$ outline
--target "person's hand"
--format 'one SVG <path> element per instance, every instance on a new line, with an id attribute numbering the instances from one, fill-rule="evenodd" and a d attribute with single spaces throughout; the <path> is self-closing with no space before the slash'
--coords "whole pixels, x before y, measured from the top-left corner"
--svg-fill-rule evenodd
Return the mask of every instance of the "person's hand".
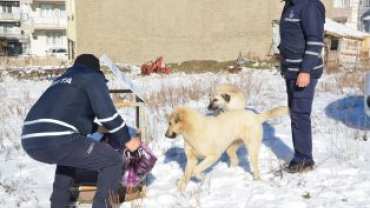
<path id="1" fill-rule="evenodd" d="M 130 141 L 128 141 L 125 145 L 127 149 L 131 152 L 133 152 L 137 150 L 140 146 L 140 139 L 137 137 L 132 137 Z"/>
<path id="2" fill-rule="evenodd" d="M 301 72 L 298 75 L 296 85 L 299 87 L 303 88 L 308 86 L 310 82 L 310 75 L 309 73 Z"/>
<path id="3" fill-rule="evenodd" d="M 98 132 L 102 134 L 104 134 L 109 133 L 107 129 L 106 128 L 102 126 L 98 126 L 97 132 Z"/>

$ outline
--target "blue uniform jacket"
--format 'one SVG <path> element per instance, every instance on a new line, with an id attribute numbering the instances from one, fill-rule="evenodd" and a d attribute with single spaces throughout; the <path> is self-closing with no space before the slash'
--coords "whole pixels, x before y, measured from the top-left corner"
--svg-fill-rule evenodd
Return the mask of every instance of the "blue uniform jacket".
<path id="1" fill-rule="evenodd" d="M 321 56 L 321 52 L 324 45 L 324 33 L 325 11 L 324 5 L 318 0 L 291 0 L 285 5 L 280 22 L 280 43 L 279 48 L 281 57 L 280 62 L 282 75 L 287 79 L 296 79 L 299 72 L 303 72 L 310 73 L 312 79 L 316 79 L 320 78 L 323 72 L 323 61 Z"/>
<path id="2" fill-rule="evenodd" d="M 29 150 L 41 148 L 47 146 L 53 146 L 62 145 L 70 142 L 74 139 L 76 135 L 86 135 L 94 131 L 94 123 L 95 117 L 122 145 L 130 140 L 128 129 L 120 115 L 117 112 L 109 93 L 108 87 L 105 82 L 105 78 L 102 72 L 93 70 L 82 66 L 75 66 L 70 68 L 61 76 L 56 79 L 52 83 L 30 110 L 25 120 L 22 132 L 22 145 L 25 150 Z"/>

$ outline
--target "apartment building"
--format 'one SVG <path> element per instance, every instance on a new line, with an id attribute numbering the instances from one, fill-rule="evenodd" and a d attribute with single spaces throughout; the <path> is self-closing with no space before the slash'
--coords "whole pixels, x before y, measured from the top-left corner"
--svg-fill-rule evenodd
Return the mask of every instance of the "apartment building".
<path id="1" fill-rule="evenodd" d="M 333 14 L 332 19 L 337 22 L 343 24 L 349 28 L 358 29 L 359 13 L 359 6 L 361 2 L 361 0 L 333 0 Z"/>
<path id="2" fill-rule="evenodd" d="M 0 3 L 0 55 L 15 55 L 24 53 L 28 53 L 30 50 L 30 36 L 28 31 L 21 27 L 23 20 L 25 20 L 25 16 L 21 12 L 21 4 L 26 3 L 28 1 L 17 0 L 19 1 L 13 0 L 1 0 Z"/>
<path id="3" fill-rule="evenodd" d="M 350 28 L 355 29 L 366 32 L 370 32 L 370 0 L 333 0 L 333 20 L 339 23 L 341 23 Z"/>
<path id="4" fill-rule="evenodd" d="M 67 24 L 67 18 L 65 4 L 65 0 L 32 0 L 31 9 L 30 13 L 32 24 L 33 30 L 31 42 L 32 54 L 39 56 L 47 56 L 46 51 L 51 48 L 58 47 L 67 48 L 66 28 Z"/>
<path id="5" fill-rule="evenodd" d="M 227 1 L 205 0 L 163 0 L 157 1 L 137 0 L 133 1 L 125 0 L 118 1 L 114 0 L 66 0 L 67 13 L 68 19 L 67 33 L 70 58 L 82 53 L 92 53 L 98 56 L 106 54 L 115 61 L 123 63 L 142 63 L 163 56 L 167 62 L 176 62 L 188 60 L 235 60 L 241 52 L 245 57 L 265 59 L 271 52 L 273 36 L 272 23 L 273 19 L 279 19 L 284 3 L 279 0 L 266 1 L 256 0 L 241 0 Z M 331 10 L 333 0 L 323 0 L 329 14 Z"/>

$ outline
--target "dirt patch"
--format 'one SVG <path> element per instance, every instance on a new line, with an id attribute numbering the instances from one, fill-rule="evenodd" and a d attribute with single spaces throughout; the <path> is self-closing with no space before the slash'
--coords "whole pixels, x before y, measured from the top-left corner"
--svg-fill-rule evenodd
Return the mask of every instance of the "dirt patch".
<path id="1" fill-rule="evenodd" d="M 230 72 L 230 69 L 235 68 L 237 68 L 237 65 L 236 60 L 232 60 L 228 61 L 220 62 L 213 60 L 193 60 L 189 61 L 185 61 L 180 63 L 170 63 L 166 64 L 166 67 L 168 67 L 174 72 L 197 73 L 213 72 L 214 73 L 226 71 L 224 72 Z M 276 61 L 272 61 L 268 60 L 269 61 L 246 61 L 245 63 L 245 67 L 250 68 L 257 68 L 264 69 L 274 67 L 278 65 Z"/>
<path id="2" fill-rule="evenodd" d="M 191 61 L 186 61 L 179 63 L 170 63 L 166 64 L 166 67 L 168 67 L 174 72 L 197 73 L 212 72 L 217 72 L 226 71 L 230 67 L 236 66 L 236 61 L 230 61 L 220 62 L 212 60 L 189 60 Z"/>

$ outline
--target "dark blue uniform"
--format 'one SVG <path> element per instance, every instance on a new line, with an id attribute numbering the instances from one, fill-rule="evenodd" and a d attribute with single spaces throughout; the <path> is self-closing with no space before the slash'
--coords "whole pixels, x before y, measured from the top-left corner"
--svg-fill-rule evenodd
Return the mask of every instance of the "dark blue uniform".
<path id="1" fill-rule="evenodd" d="M 286 80 L 286 84 L 288 97 L 288 103 L 291 113 L 291 123 L 293 142 L 295 153 L 293 161 L 299 164 L 313 162 L 312 153 L 311 112 L 316 83 L 323 73 L 323 61 L 321 56 L 321 52 L 324 45 L 324 33 L 325 11 L 323 4 L 318 0 L 291 0 L 286 2 L 280 21 L 280 33 L 281 41 L 279 46 L 280 56 L 281 73 Z M 311 78 L 310 83 L 307 87 L 301 88 L 296 85 L 297 77 L 300 72 L 309 73 Z"/>
<path id="2" fill-rule="evenodd" d="M 98 190 L 95 196 L 93 208 L 101 208 L 106 207 L 108 190 L 116 192 L 122 172 L 123 163 L 120 154 L 108 147 L 85 136 L 94 131 L 94 120 L 96 117 L 105 128 L 123 145 L 131 139 L 124 121 L 117 112 L 110 97 L 108 88 L 105 82 L 105 78 L 100 70 L 95 70 L 79 65 L 70 68 L 61 76 L 55 80 L 34 105 L 31 109 L 25 120 L 22 133 L 22 145 L 26 152 L 33 158 L 39 161 L 57 165 L 51 200 L 51 208 L 65 208 L 69 198 L 69 187 L 71 186 L 75 172 L 75 168 L 82 168 L 97 171 L 99 171 Z"/>

